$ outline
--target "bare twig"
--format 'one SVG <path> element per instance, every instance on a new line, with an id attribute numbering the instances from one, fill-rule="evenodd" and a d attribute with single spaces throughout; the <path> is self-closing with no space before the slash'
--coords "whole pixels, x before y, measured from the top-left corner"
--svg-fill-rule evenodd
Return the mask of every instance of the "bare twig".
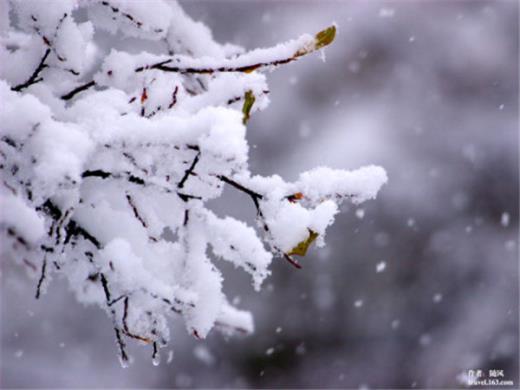
<path id="1" fill-rule="evenodd" d="M 175 86 L 175 88 L 172 94 L 172 99 L 168 107 L 168 109 L 170 109 L 176 104 L 177 100 L 177 95 L 179 88 L 178 86 Z"/>
<path id="2" fill-rule="evenodd" d="M 44 256 L 41 269 L 41 275 L 38 282 L 36 292 L 35 298 L 38 300 L 41 294 L 41 289 L 44 281 L 46 277 L 46 274 L 47 258 L 45 254 Z"/>
<path id="3" fill-rule="evenodd" d="M 125 363 L 129 361 L 128 355 L 126 351 L 126 344 L 121 336 L 121 330 L 117 323 L 116 318 L 116 314 L 115 310 L 111 306 L 111 294 L 107 280 L 105 274 L 100 272 L 99 274 L 104 293 L 105 293 L 106 304 L 110 311 L 113 323 L 116 336 L 116 341 L 120 351 L 121 360 Z"/>
<path id="4" fill-rule="evenodd" d="M 185 172 L 184 176 L 183 177 L 178 184 L 177 187 L 182 189 L 183 188 L 185 183 L 190 175 L 194 174 L 194 170 L 199 160 L 200 156 L 200 150 L 199 150 L 193 160 L 191 165 L 190 166 Z"/>
<path id="5" fill-rule="evenodd" d="M 11 88 L 11 90 L 18 92 L 30 86 L 39 82 L 43 81 L 43 77 L 39 77 L 40 74 L 48 65 L 45 63 L 52 49 L 47 48 L 39 63 L 37 67 L 27 81 Z"/>
<path id="6" fill-rule="evenodd" d="M 66 101 L 72 99 L 75 95 L 92 87 L 96 85 L 95 81 L 91 81 L 86 83 L 85 83 L 70 91 L 61 96 L 61 99 Z"/>
<path id="7" fill-rule="evenodd" d="M 135 218 L 140 222 L 142 226 L 146 229 L 148 226 L 144 219 L 140 214 L 134 201 L 130 194 L 127 193 L 126 196 L 129 206 L 132 208 Z"/>
<path id="8" fill-rule="evenodd" d="M 296 268 L 299 269 L 303 268 L 302 267 L 296 260 L 287 254 L 285 253 L 283 253 L 283 257 L 292 265 Z"/>
<path id="9" fill-rule="evenodd" d="M 218 175 L 217 178 L 226 183 L 243 192 L 244 192 L 249 195 L 254 199 L 262 199 L 263 197 L 264 196 L 254 191 L 231 179 L 226 176 L 220 175 Z"/>

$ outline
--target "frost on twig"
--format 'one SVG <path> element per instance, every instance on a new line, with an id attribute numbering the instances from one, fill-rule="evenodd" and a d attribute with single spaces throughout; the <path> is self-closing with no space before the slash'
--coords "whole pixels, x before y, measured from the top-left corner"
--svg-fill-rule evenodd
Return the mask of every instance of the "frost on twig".
<path id="1" fill-rule="evenodd" d="M 128 339 L 150 346 L 154 362 L 159 360 L 159 349 L 169 341 L 168 315 L 182 315 L 189 333 L 203 339 L 215 327 L 226 333 L 248 334 L 254 330 L 251 314 L 232 306 L 222 292 L 223 279 L 217 267 L 219 259 L 230 262 L 250 275 L 255 289 L 260 289 L 274 257 L 285 259 L 297 268 L 302 268 L 294 256 L 304 256 L 311 245 L 323 246 L 326 228 L 331 225 L 342 201 L 361 202 L 374 198 L 387 179 L 384 169 L 372 165 L 352 172 L 321 167 L 301 174 L 296 182 L 287 182 L 278 176 L 263 177 L 250 174 L 245 126 L 252 113 L 267 108 L 269 91 L 264 72 L 298 59 L 333 42 L 336 26 L 269 48 L 245 52 L 237 46 L 217 44 L 205 26 L 190 19 L 176 3 L 157 0 L 144 2 L 68 0 L 51 2 L 30 0 L 5 2 L 1 5 L 10 6 L 14 19 L 0 37 L 0 101 L 0 167 L 2 171 L 0 227 L 9 252 L 35 276 L 35 297 L 41 298 L 54 273 L 65 275 L 80 301 L 101 306 L 111 318 L 121 361 L 125 366 L 130 360 L 126 347 Z M 249 197 L 258 224 L 256 228 L 228 216 L 218 216 L 207 207 L 207 201 L 221 196 L 226 186 Z M 113 38 L 155 43 L 150 52 L 132 53 L 115 48 L 108 52 L 96 40 L 95 29 L 115 34 Z M 78 9 L 85 9 L 89 21 L 79 23 L 75 17 Z"/>

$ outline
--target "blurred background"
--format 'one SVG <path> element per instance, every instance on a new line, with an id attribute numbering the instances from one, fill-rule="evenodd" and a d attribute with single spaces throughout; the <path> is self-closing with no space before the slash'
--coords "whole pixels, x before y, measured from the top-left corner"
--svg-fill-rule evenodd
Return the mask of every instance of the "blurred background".
<path id="1" fill-rule="evenodd" d="M 517 1 L 227 1 L 182 1 L 189 15 L 208 24 L 219 42 L 233 42 L 250 49 L 290 39 L 304 32 L 314 33 L 335 21 L 340 31 L 333 45 L 326 49 L 326 63 L 314 55 L 283 67 L 269 75 L 272 101 L 267 110 L 254 114 L 247 128 L 251 149 L 251 172 L 266 175 L 278 173 L 291 181 L 300 172 L 319 165 L 350 169 L 373 163 L 385 166 L 390 180 L 375 200 L 356 207 L 347 204 L 328 232 L 326 249 L 313 249 L 302 261 L 302 271 L 277 258 L 272 266 L 273 273 L 260 293 L 253 292 L 248 275 L 220 262 L 227 293 L 241 308 L 254 312 L 256 333 L 246 338 L 226 338 L 214 330 L 206 341 L 197 341 L 187 334 L 181 321 L 172 320 L 172 342 L 158 367 L 152 365 L 150 347 L 130 346 L 135 362 L 128 370 L 119 366 L 110 320 L 101 309 L 78 305 L 64 281 L 56 278 L 41 301 L 34 300 L 34 282 L 28 279 L 24 270 L 8 262 L 1 262 L 1 383 L 2 387 L 227 387 L 440 388 L 462 387 L 461 377 L 469 369 L 499 369 L 518 386 L 519 347 L 518 192 L 518 109 L 519 13 Z M 248 198 L 228 190 L 223 199 L 212 206 L 220 214 L 229 213 L 252 223 L 254 214 Z"/>

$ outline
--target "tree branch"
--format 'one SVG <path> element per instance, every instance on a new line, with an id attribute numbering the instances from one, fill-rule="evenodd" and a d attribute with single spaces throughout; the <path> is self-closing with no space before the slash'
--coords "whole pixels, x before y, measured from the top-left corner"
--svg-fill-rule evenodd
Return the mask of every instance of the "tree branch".
<path id="1" fill-rule="evenodd" d="M 92 87 L 96 85 L 95 81 L 91 80 L 93 81 L 91 81 L 79 86 L 76 88 L 66 93 L 60 97 L 63 100 L 67 100 L 65 101 L 72 99 L 75 95 Z"/>
<path id="2" fill-rule="evenodd" d="M 98 249 L 100 249 L 101 245 L 97 238 L 92 235 L 75 221 L 71 220 L 65 225 L 65 236 L 64 245 L 68 244 L 71 238 L 79 236 L 88 241 Z M 55 222 L 60 220 L 63 214 L 61 210 L 48 198 L 42 205 L 37 208 L 38 211 L 42 211 L 54 220 Z"/>
<path id="3" fill-rule="evenodd" d="M 183 177 L 178 184 L 177 187 L 182 189 L 189 176 L 192 174 L 194 174 L 194 170 L 199 160 L 201 152 L 199 150 L 196 155 L 190 167 L 186 170 L 184 175 Z"/>
<path id="4" fill-rule="evenodd" d="M 47 48 L 37 67 L 34 71 L 33 73 L 27 81 L 11 88 L 11 90 L 18 92 L 28 87 L 41 81 L 43 81 L 43 78 L 39 77 L 39 75 L 48 65 L 44 64 L 52 49 L 48 48 Z"/>
<path id="5" fill-rule="evenodd" d="M 261 210 L 259 200 L 263 199 L 263 195 L 260 194 L 227 177 L 222 175 L 216 176 L 222 181 L 228 184 L 242 192 L 248 194 L 252 199 L 256 207 L 258 216 L 263 225 L 264 231 L 267 233 L 271 232 L 268 225 Z M 302 267 L 298 262 L 286 253 L 279 249 L 277 246 L 272 247 L 283 256 L 287 261 L 297 269 L 301 269 Z"/>
<path id="6" fill-rule="evenodd" d="M 217 178 L 224 182 L 241 191 L 244 192 L 249 195 L 254 199 L 262 199 L 263 197 L 264 196 L 250 189 L 245 187 L 239 183 L 223 175 L 218 175 Z"/>
<path id="7" fill-rule="evenodd" d="M 140 214 L 138 211 L 137 207 L 133 199 L 129 193 L 126 193 L 126 198 L 128 202 L 129 205 L 133 211 L 135 218 L 140 222 L 142 226 L 146 229 L 148 226 L 144 219 Z"/>
<path id="8" fill-rule="evenodd" d="M 247 53 L 230 60 L 228 59 L 224 60 L 225 65 L 217 65 L 213 67 L 203 66 L 193 66 L 169 65 L 174 61 L 174 57 L 154 64 L 141 66 L 135 69 L 136 73 L 151 69 L 155 69 L 167 72 L 172 72 L 184 74 L 211 74 L 217 72 L 238 72 L 249 73 L 261 68 L 272 67 L 289 63 L 294 61 L 305 55 L 320 49 L 328 45 L 334 40 L 337 28 L 333 25 L 319 32 L 315 35 L 314 40 L 306 43 L 292 54 L 285 58 L 281 58 L 268 61 L 255 62 L 243 65 L 233 65 L 233 61 L 237 62 L 242 59 L 242 62 L 246 62 L 244 59 L 251 53 Z M 177 57 L 178 61 L 181 58 Z"/>
<path id="9" fill-rule="evenodd" d="M 160 184 L 150 183 L 139 177 L 133 175 L 129 172 L 119 173 L 115 173 L 99 170 L 95 170 L 91 171 L 87 170 L 82 173 L 82 178 L 87 178 L 89 177 L 105 179 L 111 178 L 116 179 L 124 179 L 131 183 L 141 186 L 153 186 L 162 190 L 168 193 L 176 193 L 179 198 L 185 202 L 193 199 L 198 200 L 202 200 L 202 197 L 194 195 L 182 193 L 161 185 Z"/>
<path id="10" fill-rule="evenodd" d="M 142 66 L 135 69 L 136 72 L 141 72 L 145 70 L 150 70 L 154 69 L 169 72 L 185 74 L 212 74 L 218 72 L 240 72 L 249 73 L 260 68 L 285 64 L 296 60 L 298 57 L 294 56 L 289 58 L 265 62 L 261 62 L 240 66 L 218 66 L 213 68 L 209 67 L 193 67 L 171 66 L 167 65 L 173 61 L 173 59 L 171 59 L 159 62 L 154 64 Z"/>
<path id="11" fill-rule="evenodd" d="M 35 298 L 38 300 L 41 294 L 41 288 L 46 277 L 46 271 L 47 261 L 46 254 L 43 259 L 41 270 L 41 275 L 37 285 L 36 293 Z"/>

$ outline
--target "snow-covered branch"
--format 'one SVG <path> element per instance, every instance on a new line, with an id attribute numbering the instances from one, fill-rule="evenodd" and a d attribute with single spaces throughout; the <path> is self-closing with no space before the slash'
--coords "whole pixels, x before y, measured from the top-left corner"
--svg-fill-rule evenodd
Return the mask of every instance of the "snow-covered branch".
<path id="1" fill-rule="evenodd" d="M 263 70 L 270 70 L 328 46 L 335 38 L 336 26 L 269 48 L 246 52 L 236 46 L 217 44 L 206 27 L 191 20 L 176 3 L 157 0 L 144 2 L 67 0 L 57 1 L 14 0 L 1 3 L 10 7 L 15 18 L 0 40 L 0 45 L 0 98 L 3 106 L 0 114 L 1 228 L 8 250 L 36 279 L 36 298 L 41 298 L 54 274 L 65 275 L 80 301 L 101 306 L 112 320 L 121 362 L 126 365 L 130 359 L 126 346 L 128 339 L 151 345 L 153 359 L 158 362 L 160 349 L 169 341 L 168 315 L 182 315 L 189 333 L 202 339 L 215 327 L 226 333 L 250 333 L 254 330 L 251 313 L 231 306 L 224 294 L 217 259 L 227 260 L 250 275 L 255 289 L 260 289 L 274 257 L 283 258 L 301 268 L 294 256 L 304 256 L 311 244 L 324 245 L 325 230 L 332 223 L 342 200 L 358 203 L 374 198 L 387 179 L 383 168 L 372 166 L 350 172 L 321 167 L 302 174 L 296 182 L 290 183 L 277 176 L 269 177 L 252 176 L 248 165 L 247 120 L 255 111 L 267 108 L 269 90 Z M 209 209 L 207 202 L 221 196 L 226 185 L 249 196 L 258 222 L 258 230 L 228 216 L 220 217 Z M 122 37 L 134 43 L 155 42 L 155 49 L 137 54 L 117 48 Z M 114 47 L 110 51 L 96 41 L 95 29 L 113 33 Z M 86 10 L 87 22 L 77 22 L 77 10 Z"/>

